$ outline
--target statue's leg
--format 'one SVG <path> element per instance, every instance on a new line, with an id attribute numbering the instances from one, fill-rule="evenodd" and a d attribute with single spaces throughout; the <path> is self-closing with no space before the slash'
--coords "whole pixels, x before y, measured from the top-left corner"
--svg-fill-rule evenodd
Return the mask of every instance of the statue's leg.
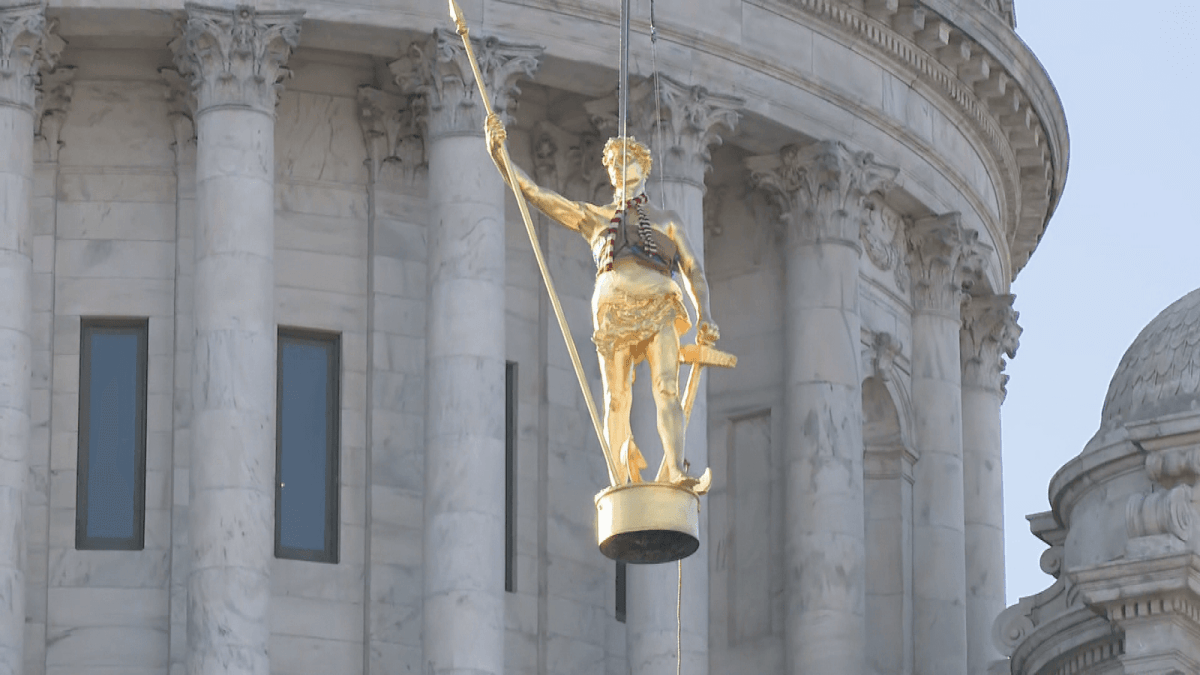
<path id="1" fill-rule="evenodd" d="M 630 417 L 632 390 L 632 359 L 627 351 L 617 350 L 607 355 L 599 350 L 597 351 L 604 394 L 604 426 L 610 452 L 619 454 L 626 441 L 631 440 Z M 613 456 L 619 475 L 613 477 L 617 485 L 622 485 L 630 478 L 629 469 L 620 456 Z"/>
<path id="2" fill-rule="evenodd" d="M 668 323 L 651 341 L 646 353 L 652 379 L 652 387 L 656 405 L 658 429 L 664 450 L 664 455 L 655 482 L 678 482 L 685 478 L 683 462 L 684 420 L 679 389 L 679 338 L 672 323 Z"/>

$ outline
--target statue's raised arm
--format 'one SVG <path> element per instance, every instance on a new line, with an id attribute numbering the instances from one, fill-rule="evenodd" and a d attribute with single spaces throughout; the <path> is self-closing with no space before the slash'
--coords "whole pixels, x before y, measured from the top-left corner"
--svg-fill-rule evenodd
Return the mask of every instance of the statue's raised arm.
<path id="1" fill-rule="evenodd" d="M 528 175 L 514 164 L 510 164 L 518 185 L 528 201 L 553 220 L 588 237 L 596 224 L 596 218 L 584 204 L 572 201 L 553 191 L 542 187 L 533 182 Z M 505 181 L 512 187 L 512 182 L 506 174 L 502 157 L 503 147 L 506 137 L 506 129 L 497 114 L 488 115 L 485 125 L 485 134 L 488 151 Z"/>

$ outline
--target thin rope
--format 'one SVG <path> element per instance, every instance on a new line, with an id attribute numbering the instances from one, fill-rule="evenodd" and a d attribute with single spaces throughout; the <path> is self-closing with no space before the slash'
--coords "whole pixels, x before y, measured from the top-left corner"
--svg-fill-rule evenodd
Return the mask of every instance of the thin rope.
<path id="1" fill-rule="evenodd" d="M 682 558 L 678 563 L 677 613 L 677 675 L 681 675 L 682 669 L 682 617 L 681 613 L 682 597 Z"/>

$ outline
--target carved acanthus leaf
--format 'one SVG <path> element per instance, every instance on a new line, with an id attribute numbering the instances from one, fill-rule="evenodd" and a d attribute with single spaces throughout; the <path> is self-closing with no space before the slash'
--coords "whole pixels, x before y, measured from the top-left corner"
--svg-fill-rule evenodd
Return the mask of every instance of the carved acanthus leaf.
<path id="1" fill-rule="evenodd" d="M 40 73 L 53 70 L 65 43 L 53 33 L 55 25 L 45 19 L 45 6 L 41 2 L 0 8 L 0 101 L 35 111 L 37 97 L 36 88 L 40 81 Z"/>
<path id="2" fill-rule="evenodd" d="M 764 191 L 778 206 L 790 236 L 797 242 L 805 242 L 832 239 L 859 244 L 862 220 L 867 216 L 867 200 L 872 194 L 890 189 L 899 169 L 877 164 L 872 154 L 851 151 L 839 142 L 821 142 L 802 147 L 791 145 L 784 147 L 778 155 L 752 157 L 747 160 L 752 185 Z"/>
<path id="3" fill-rule="evenodd" d="M 454 32 L 438 28 L 427 41 L 412 45 L 411 56 L 391 63 L 389 67 L 402 91 L 409 94 L 420 94 L 428 112 L 427 132 L 430 138 L 463 134 L 482 135 L 485 110 L 479 99 L 478 88 L 461 38 Z M 522 78 L 531 79 L 539 66 L 543 47 L 509 43 L 490 36 L 471 40 L 493 109 L 506 123 L 510 122 L 519 92 L 518 81 Z"/>
<path id="4" fill-rule="evenodd" d="M 984 261 L 983 246 L 978 239 L 978 233 L 963 227 L 958 212 L 916 220 L 909 229 L 908 245 L 914 276 L 914 303 L 918 309 L 952 315 L 958 315 L 964 292 L 980 278 Z"/>
<path id="5" fill-rule="evenodd" d="M 358 88 L 358 104 L 359 120 L 373 173 L 376 178 L 395 176 L 405 183 L 411 183 L 426 175 L 427 168 L 424 135 L 425 119 L 423 115 L 424 107 L 419 102 L 419 95 L 415 94 L 397 96 L 371 86 L 363 85 Z"/>
<path id="6" fill-rule="evenodd" d="M 239 5 L 232 10 L 185 3 L 186 20 L 181 27 L 181 36 L 171 43 L 178 72 L 188 78 L 195 96 L 197 112 L 219 107 L 248 108 L 273 115 L 283 79 L 291 74 L 286 65 L 294 48 L 298 45 L 303 11 L 259 11 L 249 5 Z"/>
<path id="7" fill-rule="evenodd" d="M 960 334 L 960 351 L 963 364 L 963 384 L 1003 392 L 1005 379 L 1003 373 L 1005 366 L 1004 357 L 1013 358 L 1019 345 L 1019 340 L 1022 330 L 1018 324 L 1019 313 L 1013 310 L 1014 294 L 969 296 L 962 308 L 962 330 Z"/>

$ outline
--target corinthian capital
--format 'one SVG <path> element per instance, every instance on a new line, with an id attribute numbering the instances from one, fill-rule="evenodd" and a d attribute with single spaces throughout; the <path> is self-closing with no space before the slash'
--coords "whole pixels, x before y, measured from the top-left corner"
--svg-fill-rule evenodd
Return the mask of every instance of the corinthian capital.
<path id="1" fill-rule="evenodd" d="M 852 152 L 839 142 L 825 141 L 802 147 L 791 145 L 784 147 L 778 155 L 752 157 L 747 160 L 752 185 L 762 190 L 778 205 L 792 242 L 806 242 L 834 239 L 859 248 L 860 230 L 864 218 L 868 217 L 867 198 L 872 194 L 890 189 L 899 169 L 875 163 L 872 153 Z"/>
<path id="2" fill-rule="evenodd" d="M 659 75 L 657 83 L 651 78 L 639 80 L 630 90 L 630 132 L 654 150 L 657 170 L 665 179 L 689 182 L 703 188 L 704 175 L 711 167 L 710 147 L 721 144 L 720 131 L 722 127 L 728 132 L 734 131 L 740 115 L 737 111 L 744 106 L 745 100 L 733 96 L 712 92 L 700 85 L 686 85 L 666 75 Z M 617 99 L 616 94 L 584 104 L 592 120 L 602 133 L 616 136 L 618 127 Z"/>
<path id="3" fill-rule="evenodd" d="M 962 330 L 960 334 L 960 343 L 963 366 L 963 385 L 1003 392 L 1007 377 L 1002 374 L 1005 367 L 1004 356 L 1011 358 L 1015 356 L 1022 330 L 1018 324 L 1019 313 L 1013 309 L 1014 294 L 972 296 L 962 305 Z"/>
<path id="4" fill-rule="evenodd" d="M 185 3 L 187 17 L 182 27 L 182 35 L 171 43 L 179 73 L 189 79 L 196 98 L 196 112 L 225 107 L 248 108 L 273 115 L 282 80 L 290 74 L 286 64 L 299 39 L 302 11 L 281 11 L 261 12 L 248 5 L 240 5 L 231 10 Z"/>
<path id="5" fill-rule="evenodd" d="M 428 109 L 427 132 L 430 139 L 450 135 L 482 135 L 485 109 L 480 100 L 477 85 L 461 38 L 452 31 L 437 29 L 426 42 L 413 45 L 412 56 L 388 64 L 403 92 L 421 94 Z M 517 83 L 520 78 L 532 78 L 539 65 L 543 48 L 533 45 L 521 45 L 505 42 L 493 37 L 471 38 L 483 79 L 483 84 L 490 97 L 493 110 L 508 122 L 520 91 Z"/>
<path id="6" fill-rule="evenodd" d="M 45 6 L 39 3 L 0 8 L 0 105 L 17 106 L 31 111 L 35 109 L 37 95 L 36 88 L 40 81 L 39 72 L 53 68 L 65 43 L 52 34 L 53 25 L 47 22 L 45 16 Z"/>
<path id="7" fill-rule="evenodd" d="M 915 309 L 958 316 L 964 292 L 979 276 L 983 259 L 977 233 L 962 226 L 958 212 L 920 219 L 914 222 L 908 233 L 908 244 L 915 282 L 913 292 Z"/>

